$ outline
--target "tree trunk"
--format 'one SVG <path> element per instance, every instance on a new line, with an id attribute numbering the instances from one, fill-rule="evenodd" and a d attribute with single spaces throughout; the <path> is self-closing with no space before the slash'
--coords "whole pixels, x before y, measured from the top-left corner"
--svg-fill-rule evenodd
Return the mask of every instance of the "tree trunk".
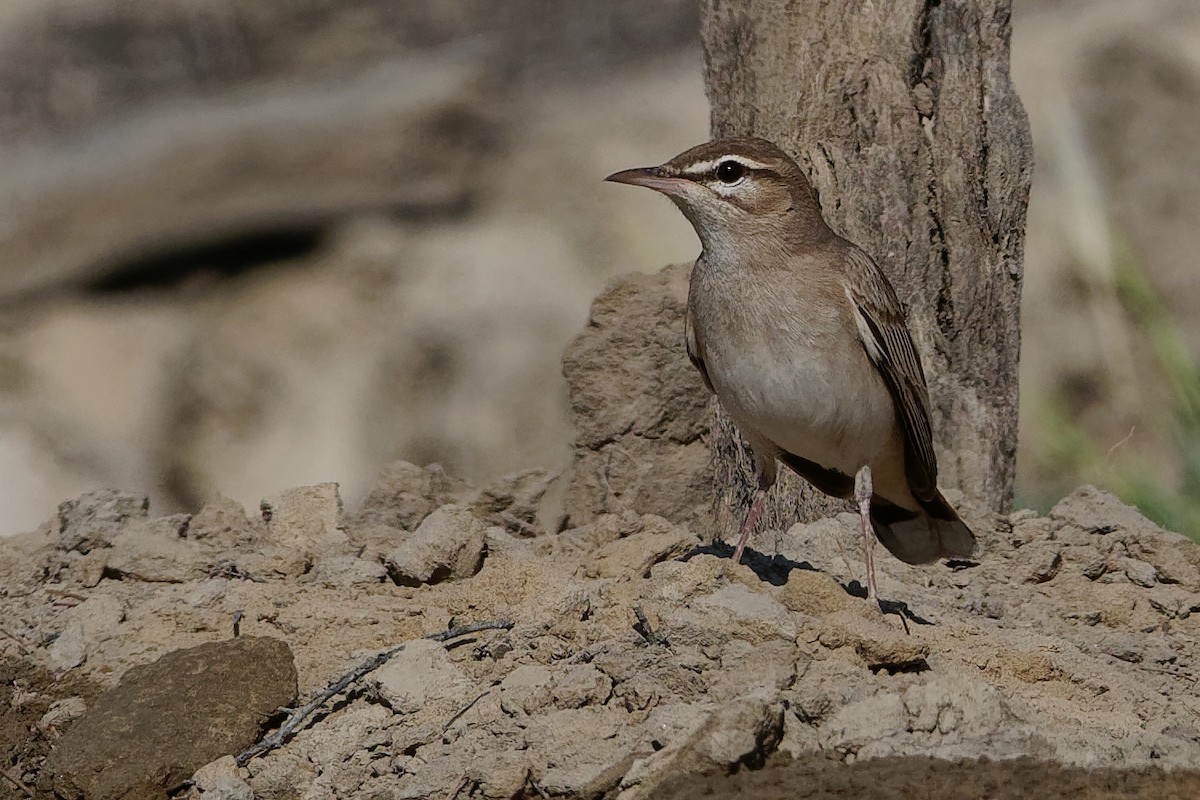
<path id="1" fill-rule="evenodd" d="M 819 193 L 826 218 L 834 229 L 866 250 L 888 275 L 908 309 L 910 326 L 928 374 L 941 484 L 994 511 L 1004 510 L 1012 501 L 1017 431 L 1019 313 L 1025 217 L 1033 158 L 1027 118 L 1009 79 L 1010 0 L 846 0 L 705 0 L 701 26 L 714 136 L 754 134 L 776 141 L 802 164 Z M 751 478 L 749 458 L 727 420 L 717 419 L 717 480 L 723 493 L 743 494 Z M 771 523 L 777 527 L 826 513 L 830 505 L 811 488 L 776 491 Z"/>

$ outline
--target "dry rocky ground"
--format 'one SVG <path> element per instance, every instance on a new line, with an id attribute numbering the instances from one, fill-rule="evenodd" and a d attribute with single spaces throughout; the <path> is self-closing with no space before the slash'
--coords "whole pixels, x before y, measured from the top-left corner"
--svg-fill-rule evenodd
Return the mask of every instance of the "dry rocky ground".
<path id="1" fill-rule="evenodd" d="M 209 798 L 814 797 L 970 796 L 1195 797 L 1200 789 L 1200 648 L 1200 546 L 1158 528 L 1107 494 L 1084 487 L 1044 516 L 967 513 L 983 544 L 978 559 L 918 568 L 879 558 L 885 616 L 865 605 L 855 519 L 849 514 L 758 535 L 745 565 L 732 564 L 726 547 L 705 542 L 703 463 L 675 456 L 703 437 L 708 411 L 691 401 L 695 386 L 671 379 L 686 362 L 678 343 L 681 268 L 617 281 L 595 304 L 591 322 L 565 359 L 578 439 L 575 462 L 564 476 L 528 472 L 480 489 L 434 469 L 398 462 L 383 472 L 361 506 L 344 508 L 334 483 L 290 489 L 251 512 L 218 497 L 193 515 L 153 516 L 143 497 L 102 490 L 68 502 L 37 531 L 9 539 L 0 553 L 0 797 L 130 798 L 176 796 Z M 235 757 L 281 723 L 280 708 L 298 706 L 358 663 L 402 643 L 391 659 L 338 694 L 277 748 L 237 764 Z M 643 463 L 676 463 L 675 481 L 640 480 L 597 455 L 616 447 Z M 438 643 L 423 636 L 481 620 L 513 623 Z M 612 360 L 618 333 L 641 359 Z"/>

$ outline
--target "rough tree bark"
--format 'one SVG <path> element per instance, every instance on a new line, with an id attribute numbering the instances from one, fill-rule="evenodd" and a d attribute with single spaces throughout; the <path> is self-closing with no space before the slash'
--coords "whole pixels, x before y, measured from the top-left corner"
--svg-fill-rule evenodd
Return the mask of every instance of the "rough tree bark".
<path id="1" fill-rule="evenodd" d="M 706 79 L 714 135 L 756 134 L 778 142 L 804 166 L 819 193 L 826 217 L 834 229 L 872 254 L 892 280 L 909 310 L 910 324 L 929 378 L 942 487 L 956 488 L 981 505 L 999 512 L 1012 501 L 1017 429 L 1019 314 L 1025 217 L 1033 156 L 1027 118 L 1009 79 L 1010 0 L 704 0 L 702 26 Z M 715 438 L 717 485 L 727 495 L 744 493 L 751 480 L 750 461 L 728 422 L 719 419 Z M 792 482 L 777 490 L 769 523 L 774 527 L 825 513 L 830 506 L 812 490 Z"/>

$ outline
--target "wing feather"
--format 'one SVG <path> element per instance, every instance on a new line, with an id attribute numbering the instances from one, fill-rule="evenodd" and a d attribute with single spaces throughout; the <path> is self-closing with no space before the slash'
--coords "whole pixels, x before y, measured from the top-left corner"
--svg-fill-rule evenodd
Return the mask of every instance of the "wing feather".
<path id="1" fill-rule="evenodd" d="M 847 257 L 846 291 L 856 315 L 856 322 L 866 353 L 879 371 L 893 398 L 904 435 L 906 476 L 914 496 L 920 500 L 931 501 L 937 494 L 937 464 L 933 444 L 927 384 L 920 358 L 906 324 L 903 308 L 891 285 L 875 263 L 859 248 L 852 248 Z"/>
<path id="2" fill-rule="evenodd" d="M 696 337 L 694 327 L 691 320 L 692 312 L 689 304 L 685 311 L 684 323 L 685 333 L 685 346 L 688 357 L 700 374 L 705 385 L 711 393 L 715 393 L 701 353 L 701 349 Z"/>

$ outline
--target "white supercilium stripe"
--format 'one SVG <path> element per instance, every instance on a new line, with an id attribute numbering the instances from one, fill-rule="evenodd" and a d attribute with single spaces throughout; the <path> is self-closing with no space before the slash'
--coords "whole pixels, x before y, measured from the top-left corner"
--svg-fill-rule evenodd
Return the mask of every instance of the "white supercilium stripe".
<path id="1" fill-rule="evenodd" d="M 767 165 L 744 156 L 731 154 L 714 159 L 689 165 L 681 170 L 681 173 L 690 177 L 699 177 L 706 176 L 712 173 L 718 165 L 727 161 L 731 161 L 739 163 L 750 170 L 761 170 L 768 169 Z"/>

